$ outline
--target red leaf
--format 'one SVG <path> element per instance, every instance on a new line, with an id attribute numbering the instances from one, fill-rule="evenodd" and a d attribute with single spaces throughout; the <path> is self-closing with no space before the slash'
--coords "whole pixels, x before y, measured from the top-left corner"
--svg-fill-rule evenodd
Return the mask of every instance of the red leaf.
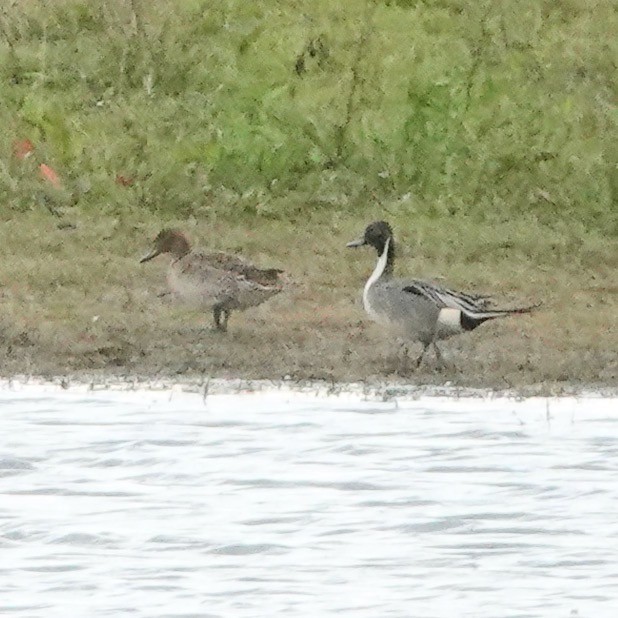
<path id="1" fill-rule="evenodd" d="M 25 159 L 31 155 L 34 151 L 34 146 L 32 142 L 28 139 L 24 139 L 20 140 L 13 140 L 13 154 L 16 158 L 21 160 Z"/>
<path id="2" fill-rule="evenodd" d="M 121 174 L 117 174 L 115 180 L 116 184 L 126 187 L 132 186 L 134 183 L 134 179 L 130 177 L 125 176 Z"/>
<path id="3" fill-rule="evenodd" d="M 49 166 L 43 163 L 39 167 L 42 178 L 46 180 L 52 184 L 56 188 L 60 188 L 61 184 L 59 177 L 55 171 Z"/>

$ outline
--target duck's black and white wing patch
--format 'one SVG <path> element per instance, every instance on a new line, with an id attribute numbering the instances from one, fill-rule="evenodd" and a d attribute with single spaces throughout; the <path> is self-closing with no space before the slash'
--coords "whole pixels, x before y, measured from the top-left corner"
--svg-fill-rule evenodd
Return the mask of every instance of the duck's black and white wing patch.
<path id="1" fill-rule="evenodd" d="M 469 294 L 452 290 L 426 281 L 414 280 L 415 281 L 407 282 L 403 290 L 409 293 L 423 296 L 431 301 L 439 308 L 451 308 L 466 312 L 474 313 L 485 310 L 488 305 L 487 297 L 478 295 Z"/>
<path id="2" fill-rule="evenodd" d="M 439 309 L 445 306 L 444 302 L 436 292 L 435 288 L 423 281 L 417 280 L 412 281 L 406 281 L 403 291 L 409 294 L 425 298 L 435 304 Z"/>

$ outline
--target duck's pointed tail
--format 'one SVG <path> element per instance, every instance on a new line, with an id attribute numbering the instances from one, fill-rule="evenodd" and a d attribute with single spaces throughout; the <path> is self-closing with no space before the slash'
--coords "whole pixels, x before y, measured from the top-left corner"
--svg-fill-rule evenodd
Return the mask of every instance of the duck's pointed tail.
<path id="1" fill-rule="evenodd" d="M 470 312 L 472 311 L 462 311 L 461 316 L 461 327 L 465 330 L 473 330 L 481 324 L 486 321 L 511 315 L 522 314 L 527 314 L 532 312 L 542 305 L 540 302 L 529 306 L 505 309 L 498 309 Z"/>

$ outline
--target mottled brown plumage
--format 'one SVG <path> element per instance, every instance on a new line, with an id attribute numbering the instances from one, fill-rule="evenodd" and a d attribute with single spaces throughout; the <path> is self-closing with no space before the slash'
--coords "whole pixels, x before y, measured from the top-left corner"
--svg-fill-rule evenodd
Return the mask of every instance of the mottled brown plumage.
<path id="1" fill-rule="evenodd" d="M 195 306 L 211 309 L 213 313 L 215 328 L 222 331 L 227 331 L 227 322 L 232 310 L 243 310 L 260 304 L 283 289 L 281 276 L 283 271 L 276 269 L 260 269 L 240 257 L 220 252 L 210 252 L 192 251 L 189 242 L 182 232 L 175 230 L 163 229 L 154 240 L 152 250 L 139 261 L 145 262 L 163 253 L 170 253 L 174 258 L 168 273 L 168 284 L 173 295 L 183 301 Z"/>

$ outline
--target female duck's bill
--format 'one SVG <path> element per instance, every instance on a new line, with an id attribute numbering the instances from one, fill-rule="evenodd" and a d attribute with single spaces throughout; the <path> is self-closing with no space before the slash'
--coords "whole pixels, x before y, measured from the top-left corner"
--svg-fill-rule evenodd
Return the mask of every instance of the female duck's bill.
<path id="1" fill-rule="evenodd" d="M 226 332 L 228 320 L 233 310 L 241 311 L 260 304 L 283 289 L 281 278 L 283 271 L 276 269 L 259 269 L 240 257 L 219 252 L 193 251 L 188 240 L 179 230 L 163 229 L 154 240 L 151 250 L 142 257 L 140 262 L 146 262 L 163 253 L 170 253 L 174 258 L 169 268 L 167 280 L 173 296 L 195 307 L 212 310 L 215 328 Z"/>
<path id="2" fill-rule="evenodd" d="M 490 308 L 487 296 L 458 292 L 431 282 L 416 279 L 404 280 L 393 278 L 395 255 L 395 242 L 391 226 L 386 221 L 377 221 L 368 225 L 362 237 L 347 244 L 348 247 L 373 246 L 378 253 L 378 263 L 365 285 L 363 293 L 363 303 L 365 310 L 372 319 L 394 331 L 407 342 L 420 342 L 424 346 L 415 366 L 420 364 L 427 349 L 432 344 L 439 361 L 441 357 L 436 341 L 474 329 L 485 321 L 513 314 L 527 313 L 538 306 L 507 309 Z"/>
<path id="3" fill-rule="evenodd" d="M 140 260 L 140 264 L 148 261 L 160 255 L 161 251 L 153 246 L 150 251 L 145 254 Z"/>

